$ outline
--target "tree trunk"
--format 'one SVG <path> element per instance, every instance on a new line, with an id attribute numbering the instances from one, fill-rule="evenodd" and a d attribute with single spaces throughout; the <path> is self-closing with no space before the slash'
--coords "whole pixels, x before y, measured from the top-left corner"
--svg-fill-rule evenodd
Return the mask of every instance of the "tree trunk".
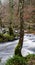
<path id="1" fill-rule="evenodd" d="M 0 17 L 0 22 L 1 32 L 2 30 L 2 24 L 1 15 Z"/>
<path id="2" fill-rule="evenodd" d="M 9 23 L 10 21 L 9 26 L 9 33 L 10 35 L 14 36 L 14 33 L 12 28 L 13 16 L 13 0 L 9 0 L 9 6 L 10 12 L 10 16 Z"/>
<path id="3" fill-rule="evenodd" d="M 20 17 L 20 37 L 18 45 L 15 50 L 15 54 L 18 55 L 22 56 L 21 51 L 23 43 L 24 31 L 24 19 L 23 15 L 24 11 L 23 12 L 24 6 L 24 0 L 19 0 L 19 2 L 20 8 L 19 6 L 20 10 L 19 9 Z"/>

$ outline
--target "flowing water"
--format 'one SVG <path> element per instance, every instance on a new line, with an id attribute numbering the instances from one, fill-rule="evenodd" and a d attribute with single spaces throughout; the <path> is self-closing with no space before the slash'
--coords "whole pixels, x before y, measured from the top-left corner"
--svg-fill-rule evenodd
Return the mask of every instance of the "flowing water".
<path id="1" fill-rule="evenodd" d="M 1 61 L 2 63 L 6 61 L 9 57 L 13 57 L 15 48 L 19 41 L 20 40 L 14 40 L 16 41 L 8 42 L 9 43 L 4 43 L 0 44 L 0 55 Z M 25 56 L 29 54 L 35 54 L 35 35 L 31 34 L 25 34 L 24 36 L 24 40 L 21 52 L 23 56 Z"/>

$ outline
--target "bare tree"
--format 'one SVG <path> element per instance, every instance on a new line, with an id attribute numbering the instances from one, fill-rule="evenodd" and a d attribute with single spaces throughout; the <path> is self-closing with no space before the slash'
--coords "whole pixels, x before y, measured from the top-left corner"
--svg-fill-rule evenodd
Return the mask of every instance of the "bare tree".
<path id="1" fill-rule="evenodd" d="M 9 20 L 10 18 L 9 23 L 9 34 L 14 36 L 14 35 L 12 27 L 13 17 L 13 0 L 9 0 L 9 6 L 10 12 L 10 16 Z"/>
<path id="2" fill-rule="evenodd" d="M 20 37 L 19 42 L 15 50 L 15 54 L 18 55 L 22 56 L 21 51 L 23 43 L 24 31 L 24 15 L 23 17 L 24 11 L 24 0 L 19 0 L 19 7 L 20 19 Z"/>
<path id="3" fill-rule="evenodd" d="M 1 14 L 2 14 L 1 11 L 1 5 L 2 5 L 0 0 L 0 26 L 2 31 L 2 21 L 1 17 L 2 19 Z"/>

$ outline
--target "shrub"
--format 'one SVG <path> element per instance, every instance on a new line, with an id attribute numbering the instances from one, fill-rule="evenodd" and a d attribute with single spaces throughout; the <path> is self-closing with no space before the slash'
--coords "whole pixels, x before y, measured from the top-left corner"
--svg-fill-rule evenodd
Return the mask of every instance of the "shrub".
<path id="1" fill-rule="evenodd" d="M 14 40 L 14 36 L 10 36 L 10 40 Z"/>
<path id="2" fill-rule="evenodd" d="M 8 34 L 4 34 L 4 36 L 8 41 L 10 37 L 10 35 Z"/>
<path id="3" fill-rule="evenodd" d="M 10 36 L 9 34 L 4 34 L 4 37 L 9 41 L 13 40 L 14 38 L 14 36 Z"/>
<path id="4" fill-rule="evenodd" d="M 8 34 L 4 34 L 0 33 L 0 42 L 6 42 L 14 40 L 14 36 L 12 34 L 11 36 Z"/>
<path id="5" fill-rule="evenodd" d="M 27 64 L 24 58 L 17 55 L 15 56 L 12 58 L 11 58 L 8 60 L 7 61 L 5 65 L 27 65 Z"/>

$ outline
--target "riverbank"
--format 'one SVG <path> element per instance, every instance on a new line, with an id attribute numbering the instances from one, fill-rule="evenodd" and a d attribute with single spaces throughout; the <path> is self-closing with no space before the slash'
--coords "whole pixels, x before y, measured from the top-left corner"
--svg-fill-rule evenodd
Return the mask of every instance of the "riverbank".
<path id="1" fill-rule="evenodd" d="M 1 33 L 0 36 L 0 43 L 4 43 L 16 40 L 14 35 L 4 34 Z"/>
<path id="2" fill-rule="evenodd" d="M 25 33 L 30 34 L 35 34 L 35 31 L 27 31 L 29 30 L 25 31 Z"/>
<path id="3" fill-rule="evenodd" d="M 8 59 L 5 65 L 17 65 L 15 64 L 20 65 L 35 65 L 35 55 L 31 55 L 33 54 L 26 56 L 27 57 L 22 57 L 17 55 L 12 58 Z"/>
<path id="4" fill-rule="evenodd" d="M 1 35 L 0 40 L 0 44 L 8 42 L 14 41 L 19 39 L 19 36 L 11 36 L 8 34 L 3 34 L 5 35 L 0 34 Z M 30 32 L 25 32 L 24 36 L 25 34 L 30 35 L 35 35 L 35 32 L 32 32 L 28 33 Z"/>
<path id="5" fill-rule="evenodd" d="M 12 64 L 17 65 L 15 64 L 19 65 L 17 64 L 22 65 L 35 65 L 35 54 L 30 54 L 32 55 L 29 54 L 28 56 L 24 57 L 23 56 L 21 57 L 17 55 L 9 58 L 6 62 L 0 63 L 0 65 L 14 65 Z"/>
<path id="6" fill-rule="evenodd" d="M 0 57 L 2 62 L 5 62 L 8 58 L 13 56 L 14 55 L 14 51 L 17 44 L 18 44 L 19 40 L 15 40 L 15 41 L 4 43 L 0 44 Z M 24 39 L 24 40 L 21 52 L 22 53 L 22 57 L 23 55 L 24 57 L 28 55 L 29 54 L 35 54 L 35 35 L 31 34 L 25 34 Z"/>

